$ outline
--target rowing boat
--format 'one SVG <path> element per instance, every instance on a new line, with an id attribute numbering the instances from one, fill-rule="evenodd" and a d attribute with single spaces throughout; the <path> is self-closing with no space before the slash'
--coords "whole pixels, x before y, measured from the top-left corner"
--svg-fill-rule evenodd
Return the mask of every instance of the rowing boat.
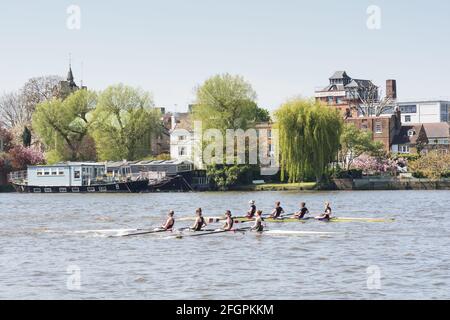
<path id="1" fill-rule="evenodd" d="M 393 222 L 396 220 L 392 218 L 363 218 L 341 217 L 333 217 L 329 220 L 320 220 L 313 218 L 300 219 L 294 218 L 280 218 L 276 219 L 272 218 L 268 218 L 264 219 L 265 222 L 280 223 L 304 223 L 309 220 L 317 221 L 332 222 L 361 222 L 374 223 L 379 222 L 377 223 L 388 222 Z M 234 219 L 236 223 L 250 222 L 254 220 L 254 219 L 243 218 Z"/>
<path id="2" fill-rule="evenodd" d="M 325 222 L 353 222 L 380 223 L 393 222 L 396 220 L 393 218 L 375 218 L 353 217 L 332 217 L 331 219 Z M 317 220 L 311 217 L 309 218 L 300 219 L 294 218 L 287 216 L 288 217 L 276 218 L 278 219 L 270 218 L 264 218 L 264 222 L 283 223 L 290 223 L 295 222 L 300 223 L 304 223 L 309 220 Z M 227 218 L 220 216 L 214 217 L 205 217 L 205 221 L 208 223 L 216 223 L 224 221 Z M 241 223 L 254 221 L 254 219 L 245 217 L 233 217 L 235 223 Z M 183 221 L 191 221 L 197 219 L 194 217 L 185 217 L 178 220 Z M 316 221 L 322 221 L 321 219 Z"/>

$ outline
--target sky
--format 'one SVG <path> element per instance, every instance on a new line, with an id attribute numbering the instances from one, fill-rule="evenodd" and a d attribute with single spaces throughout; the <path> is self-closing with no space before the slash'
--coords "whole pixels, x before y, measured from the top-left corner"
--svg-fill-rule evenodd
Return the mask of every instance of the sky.
<path id="1" fill-rule="evenodd" d="M 400 100 L 450 98 L 450 1 L 434 0 L 421 1 L 413 0 L 317 0 L 313 1 L 293 0 L 162 0 L 156 1 L 118 0 L 66 0 L 14 1 L 0 0 L 0 94 L 20 88 L 28 78 L 45 75 L 67 75 L 70 53 L 75 80 L 94 90 L 101 90 L 110 85 L 121 83 L 139 87 L 152 93 L 156 105 L 180 112 L 195 100 L 195 88 L 211 76 L 220 73 L 240 74 L 251 83 L 258 96 L 258 105 L 273 110 L 287 99 L 297 96 L 311 97 L 316 88 L 326 86 L 331 75 L 338 70 L 346 70 L 351 77 L 371 80 L 384 87 L 385 79 L 397 79 Z M 67 11 L 72 4 L 80 9 L 79 29 L 67 26 L 75 16 Z M 380 16 L 369 10 L 372 5 L 380 9 Z"/>

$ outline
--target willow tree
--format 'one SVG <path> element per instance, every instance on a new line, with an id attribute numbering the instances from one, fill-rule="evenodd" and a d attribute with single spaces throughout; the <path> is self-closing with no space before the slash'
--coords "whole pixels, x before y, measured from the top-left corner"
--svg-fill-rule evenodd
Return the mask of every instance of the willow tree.
<path id="1" fill-rule="evenodd" d="M 41 141 L 45 144 L 47 160 L 48 162 L 66 161 L 95 160 L 95 147 L 89 133 L 91 123 L 89 115 L 96 106 L 97 97 L 96 93 L 86 90 L 78 90 L 65 100 L 55 99 L 38 104 L 32 118 L 33 127 Z"/>
<path id="2" fill-rule="evenodd" d="M 321 181 L 329 166 L 329 164 L 335 160 L 339 149 L 341 135 L 343 124 L 342 118 L 338 111 L 311 100 L 294 99 L 287 102 L 280 107 L 275 113 L 279 135 L 281 174 L 282 181 L 288 178 L 289 182 L 297 182 L 302 181 L 309 176 L 313 175 L 318 183 Z"/>
<path id="3" fill-rule="evenodd" d="M 100 94 L 97 107 L 93 114 L 93 136 L 96 143 L 98 156 L 100 160 L 136 160 L 141 159 L 151 154 L 151 140 L 161 133 L 162 125 L 160 118 L 162 114 L 153 107 L 153 101 L 149 93 L 139 89 L 119 84 L 120 85 L 110 86 Z"/>

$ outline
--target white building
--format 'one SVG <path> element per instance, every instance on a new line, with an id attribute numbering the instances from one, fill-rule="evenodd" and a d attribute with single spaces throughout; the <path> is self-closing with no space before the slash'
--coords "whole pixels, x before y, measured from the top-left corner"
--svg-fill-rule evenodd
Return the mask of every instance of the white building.
<path id="1" fill-rule="evenodd" d="M 401 113 L 401 122 L 405 124 L 412 123 L 418 124 L 419 123 L 429 123 L 450 122 L 450 101 L 435 101 L 432 100 L 428 101 L 420 101 L 402 102 L 398 102 L 397 105 L 400 109 Z"/>
<path id="2" fill-rule="evenodd" d="M 203 163 L 201 155 L 200 137 L 195 137 L 194 133 L 194 129 L 190 113 L 177 113 L 172 115 L 170 137 L 170 155 L 172 160 L 185 161 L 191 161 L 194 165 L 195 169 L 204 169 Z"/>

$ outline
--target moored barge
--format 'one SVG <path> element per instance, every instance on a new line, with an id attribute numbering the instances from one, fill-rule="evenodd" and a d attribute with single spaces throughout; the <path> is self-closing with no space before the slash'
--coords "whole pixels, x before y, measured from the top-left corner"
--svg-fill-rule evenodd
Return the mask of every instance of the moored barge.
<path id="1" fill-rule="evenodd" d="M 137 176 L 114 174 L 108 174 L 105 163 L 83 162 L 68 162 L 51 165 L 47 165 L 29 166 L 26 171 L 15 172 L 10 175 L 10 181 L 16 191 L 26 193 L 115 193 L 119 192 L 128 193 L 143 192 L 148 190 L 149 180 L 143 177 Z"/>

